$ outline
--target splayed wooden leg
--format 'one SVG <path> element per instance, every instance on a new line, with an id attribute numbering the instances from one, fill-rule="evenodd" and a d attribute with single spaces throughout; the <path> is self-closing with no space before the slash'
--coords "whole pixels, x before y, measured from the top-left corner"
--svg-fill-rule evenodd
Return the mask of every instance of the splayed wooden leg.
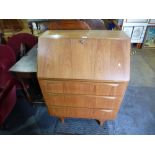
<path id="1" fill-rule="evenodd" d="M 104 126 L 103 125 L 105 121 L 106 120 L 99 120 L 100 126 Z"/>
<path id="2" fill-rule="evenodd" d="M 137 43 L 136 47 L 140 49 L 142 46 L 142 44 L 141 43 Z"/>
<path id="3" fill-rule="evenodd" d="M 64 119 L 66 118 L 62 117 L 60 119 L 62 124 L 63 122 L 64 124 Z"/>

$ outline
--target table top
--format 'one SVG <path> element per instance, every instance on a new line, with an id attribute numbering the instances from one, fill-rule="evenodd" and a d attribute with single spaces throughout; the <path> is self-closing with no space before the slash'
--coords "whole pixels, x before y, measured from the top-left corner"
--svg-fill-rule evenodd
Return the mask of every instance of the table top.
<path id="1" fill-rule="evenodd" d="M 36 73 L 37 71 L 37 49 L 38 45 L 36 44 L 31 50 L 18 61 L 9 69 L 9 71 L 19 73 Z"/>

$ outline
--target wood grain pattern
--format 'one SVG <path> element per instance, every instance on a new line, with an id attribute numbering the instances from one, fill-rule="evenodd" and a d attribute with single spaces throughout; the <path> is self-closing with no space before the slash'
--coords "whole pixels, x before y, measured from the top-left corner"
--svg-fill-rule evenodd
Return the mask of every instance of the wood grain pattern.
<path id="1" fill-rule="evenodd" d="M 89 82 L 65 81 L 58 81 L 44 80 L 40 80 L 40 84 L 43 89 L 44 92 L 52 93 L 65 94 L 78 94 L 99 95 L 104 96 L 102 95 L 113 96 L 120 96 L 124 95 L 125 89 L 126 91 L 127 83 L 109 82 Z"/>
<path id="2" fill-rule="evenodd" d="M 89 30 L 87 29 L 96 30 L 104 30 L 106 29 L 104 24 L 103 20 L 99 19 L 82 19 L 78 20 L 80 19 L 74 20 L 68 20 L 64 19 L 66 20 L 51 20 L 48 22 L 48 26 L 49 30 Z"/>
<path id="3" fill-rule="evenodd" d="M 39 38 L 38 59 L 38 70 L 37 74 L 40 86 L 50 114 L 61 118 L 62 122 L 67 117 L 99 119 L 101 125 L 107 120 L 115 119 L 119 109 L 129 81 L 130 75 L 130 40 L 123 32 L 117 31 L 118 32 L 112 31 L 47 31 Z"/>
<path id="4" fill-rule="evenodd" d="M 49 106 L 56 106 L 69 107 L 90 108 L 95 108 L 112 109 L 118 109 L 122 100 L 122 97 L 108 96 L 102 96 L 84 95 L 69 95 L 71 94 L 66 95 L 62 94 L 63 95 L 57 94 L 53 94 L 49 93 L 45 95 L 45 99 L 46 103 L 48 103 Z"/>
<path id="5" fill-rule="evenodd" d="M 47 31 L 43 33 L 40 37 L 40 39 L 46 38 L 57 39 L 79 39 L 85 36 L 89 39 L 105 39 L 122 40 L 126 40 L 130 42 L 130 40 L 128 36 L 122 31 L 118 31 L 102 30 L 73 30 L 75 31 L 71 30 L 49 30 L 51 31 Z"/>
<path id="6" fill-rule="evenodd" d="M 22 30 L 24 27 L 22 20 L 12 19 L 0 19 L 0 30 L 9 30 L 16 31 L 14 30 L 18 31 L 16 30 Z"/>
<path id="7" fill-rule="evenodd" d="M 89 25 L 85 22 L 80 20 L 54 20 L 50 21 L 48 25 L 50 31 L 51 30 L 86 30 L 90 29 Z"/>
<path id="8" fill-rule="evenodd" d="M 80 118 L 99 119 L 97 120 L 107 119 L 111 120 L 114 119 L 117 115 L 117 110 L 111 110 L 101 109 L 97 109 L 81 108 L 77 108 L 63 107 L 53 106 L 49 106 L 48 109 L 49 113 L 52 115 L 59 117 L 64 117 L 68 118 L 66 117 L 79 118 Z"/>
<path id="9" fill-rule="evenodd" d="M 38 57 L 38 78 L 49 78 L 72 79 L 76 79 L 97 80 L 119 80 L 128 81 L 130 76 L 129 72 L 130 68 L 129 66 L 130 60 L 130 51 L 126 50 L 130 43 L 127 38 L 123 40 L 119 37 L 124 33 L 113 32 L 113 38 L 112 40 L 111 32 L 107 31 L 103 32 L 100 29 L 101 34 L 100 34 L 93 29 L 93 33 L 85 31 L 83 33 L 78 31 L 80 34 L 76 36 L 76 33 L 68 31 L 65 33 L 63 30 L 63 34 L 56 30 L 57 34 L 46 35 L 39 38 Z M 102 34 L 102 33 L 109 38 L 106 39 L 103 37 L 98 37 Z M 96 34 L 96 39 L 95 37 Z"/>

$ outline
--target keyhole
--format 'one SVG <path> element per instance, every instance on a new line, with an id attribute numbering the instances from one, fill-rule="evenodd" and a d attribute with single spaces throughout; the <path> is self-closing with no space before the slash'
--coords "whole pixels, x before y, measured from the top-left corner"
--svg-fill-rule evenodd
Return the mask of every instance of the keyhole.
<path id="1" fill-rule="evenodd" d="M 85 39 L 81 39 L 80 42 L 82 44 L 84 44 L 86 40 Z"/>

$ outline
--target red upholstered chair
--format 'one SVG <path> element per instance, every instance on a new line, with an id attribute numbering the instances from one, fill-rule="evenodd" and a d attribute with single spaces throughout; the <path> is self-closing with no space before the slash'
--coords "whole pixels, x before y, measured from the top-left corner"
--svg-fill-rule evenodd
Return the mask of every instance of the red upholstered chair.
<path id="1" fill-rule="evenodd" d="M 13 109 L 16 103 L 16 86 L 15 86 L 13 81 L 11 80 L 7 82 L 6 87 L 2 90 L 0 90 L 0 125 L 1 127 L 4 123 L 6 119 L 9 115 Z"/>
<path id="2" fill-rule="evenodd" d="M 1 44 L 0 47 L 0 63 L 2 64 L 3 63 L 4 64 L 6 69 L 8 69 L 15 63 L 16 59 L 13 49 L 12 50 L 9 46 Z"/>
<path id="3" fill-rule="evenodd" d="M 19 58 L 21 49 L 21 43 L 22 45 L 23 43 L 26 48 L 26 52 L 30 50 L 37 42 L 38 41 L 37 37 L 33 36 L 32 34 L 26 33 L 19 33 L 15 35 L 10 38 L 8 38 L 8 40 L 7 45 L 8 45 L 15 51 L 16 57 L 17 58 Z"/>
<path id="4" fill-rule="evenodd" d="M 27 98 L 28 98 L 29 95 L 27 90 L 29 87 L 30 86 L 26 83 L 22 83 L 18 81 L 15 77 L 15 75 L 14 77 L 10 71 L 9 73 L 9 68 L 14 65 L 16 61 L 15 54 L 15 53 L 12 48 L 7 45 L 0 45 L 0 91 L 4 89 L 6 86 L 7 82 L 11 80 L 13 82 L 17 89 L 22 89 L 24 92 Z"/>
<path id="5" fill-rule="evenodd" d="M 6 87 L 6 83 L 10 80 L 13 80 L 16 85 L 19 85 L 19 83 L 9 71 L 8 71 L 9 69 L 16 61 L 15 55 L 13 49 L 12 50 L 9 46 L 5 45 L 0 45 L 0 89 L 2 89 Z"/>

